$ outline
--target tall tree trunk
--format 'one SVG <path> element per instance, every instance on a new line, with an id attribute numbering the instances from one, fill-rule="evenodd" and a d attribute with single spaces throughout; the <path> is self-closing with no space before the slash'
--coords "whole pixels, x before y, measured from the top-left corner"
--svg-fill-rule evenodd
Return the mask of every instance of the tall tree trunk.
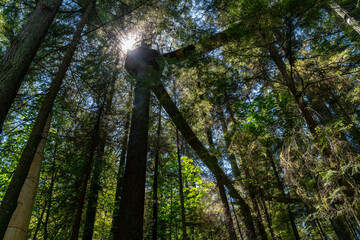
<path id="1" fill-rule="evenodd" d="M 0 239 L 4 236 L 6 227 L 7 227 L 12 214 L 15 210 L 17 205 L 17 200 L 21 189 L 24 183 L 37 148 L 42 138 L 42 133 L 46 124 L 47 118 L 52 109 L 54 102 L 72 58 L 76 49 L 77 44 L 81 38 L 81 34 L 89 16 L 91 11 L 95 4 L 95 0 L 91 0 L 88 5 L 77 28 L 72 40 L 70 43 L 63 60 L 46 96 L 45 95 L 44 101 L 41 107 L 27 143 L 23 151 L 8 188 L 6 192 L 0 207 Z"/>
<path id="2" fill-rule="evenodd" d="M 291 76 L 287 72 L 286 65 L 276 48 L 273 44 L 268 44 L 268 50 L 284 80 L 284 84 L 287 86 L 301 115 L 307 125 L 310 132 L 315 140 L 317 141 L 320 133 L 316 129 L 320 127 L 320 125 L 311 113 L 303 96 L 301 92 L 300 94 L 296 89 L 295 83 Z M 339 239 L 344 240 L 350 240 L 350 233 L 345 228 L 340 227 L 344 225 L 339 218 L 332 218 L 331 222 Z M 335 155 L 333 153 L 329 145 L 322 147 L 321 155 L 326 163 L 330 168 L 334 168 L 332 161 Z M 342 232 L 339 230 L 342 229 Z"/>
<path id="3" fill-rule="evenodd" d="M 33 208 L 35 203 L 36 193 L 38 187 L 43 156 L 45 148 L 47 138 L 50 127 L 52 116 L 52 114 L 50 113 L 47 120 L 45 128 L 42 135 L 42 138 L 38 147 L 30 168 L 27 177 L 19 195 L 17 207 L 12 216 L 3 239 L 6 240 L 25 240 L 27 233 Z"/>
<path id="4" fill-rule="evenodd" d="M 157 240 L 158 238 L 158 232 L 157 228 L 158 222 L 158 185 L 159 165 L 160 144 L 161 126 L 161 105 L 159 105 L 159 115 L 157 133 L 156 132 L 157 137 L 155 157 L 154 177 L 153 184 L 153 215 L 152 238 L 153 240 Z"/>
<path id="5" fill-rule="evenodd" d="M 98 146 L 97 155 L 95 161 L 94 168 L 89 191 L 88 202 L 86 214 L 84 227 L 83 240 L 91 240 L 93 235 L 96 212 L 98 199 L 98 195 L 101 188 L 100 180 L 100 176 L 103 165 L 104 157 L 105 143 L 105 139 L 101 139 L 99 144 Z"/>
<path id="6" fill-rule="evenodd" d="M 99 191 L 101 190 L 100 177 L 103 166 L 104 158 L 104 154 L 106 143 L 107 136 L 108 118 L 110 114 L 112 108 L 112 104 L 115 91 L 115 86 L 117 75 L 118 77 L 116 70 L 111 80 L 108 90 L 105 95 L 105 109 L 103 117 L 101 111 L 99 114 L 99 134 L 98 145 L 96 146 L 97 154 L 95 161 L 89 192 L 87 209 L 84 227 L 84 231 L 83 240 L 91 240 L 93 235 L 96 213 L 98 198 Z"/>
<path id="7" fill-rule="evenodd" d="M 29 17 L 28 21 L 23 26 L 18 36 L 13 39 L 10 46 L 2 60 L 0 66 L 0 134 L 2 131 L 2 127 L 6 116 L 14 100 L 24 78 L 29 69 L 30 65 L 36 54 L 42 41 L 47 33 L 48 29 L 56 14 L 63 0 L 43 0 L 37 4 L 35 9 Z M 5 222 L 0 221 L 0 228 L 2 229 L 6 228 Z M 0 240 L 3 236 L 0 229 Z"/>
<path id="8" fill-rule="evenodd" d="M 225 223 L 229 237 L 230 240 L 237 240 L 237 238 L 234 226 L 232 219 L 230 208 L 227 197 L 225 188 L 221 178 L 216 177 L 217 187 L 218 187 L 220 196 L 223 206 L 224 209 Z M 212 131 L 210 126 L 207 122 L 205 129 L 210 147 L 211 150 L 215 150 L 215 147 L 212 138 Z M 204 112 L 204 117 L 206 120 L 206 115 Z"/>
<path id="9" fill-rule="evenodd" d="M 113 213 L 112 221 L 111 232 L 112 237 L 114 237 L 118 226 L 119 225 L 119 221 L 120 215 L 119 216 L 121 194 L 123 182 L 124 169 L 125 163 L 128 144 L 128 136 L 130 124 L 130 115 L 131 111 L 129 109 L 126 116 L 126 120 L 124 128 L 124 135 L 122 140 L 121 149 L 120 159 L 119 164 L 117 177 L 117 181 L 114 206 L 115 206 Z M 132 97 L 129 98 L 130 104 L 132 100 Z"/>
<path id="10" fill-rule="evenodd" d="M 156 96 L 159 100 L 166 111 L 189 144 L 204 163 L 216 177 L 221 178 L 225 186 L 228 188 L 230 196 L 237 200 L 238 205 L 239 204 L 246 228 L 246 233 L 249 239 L 256 239 L 256 234 L 250 209 L 248 205 L 245 201 L 240 195 L 233 185 L 231 180 L 227 177 L 218 164 L 218 160 L 214 156 L 210 155 L 206 148 L 202 144 L 197 137 L 181 114 L 172 100 L 165 89 L 160 80 L 157 80 L 153 89 Z"/>
<path id="11" fill-rule="evenodd" d="M 176 133 L 177 149 L 177 153 L 178 171 L 179 188 L 180 198 L 181 210 L 182 228 L 182 234 L 183 240 L 187 240 L 186 227 L 185 208 L 184 198 L 183 181 L 181 165 L 181 160 L 180 145 L 178 129 L 176 129 Z"/>
<path id="12" fill-rule="evenodd" d="M 244 239 L 242 235 L 240 224 L 238 219 L 237 216 L 233 202 L 231 200 L 231 203 L 234 215 L 237 225 L 239 233 L 241 240 L 245 240 Z"/>
<path id="13" fill-rule="evenodd" d="M 100 106 L 99 108 L 97 117 L 91 139 L 91 147 L 90 145 L 88 160 L 85 167 L 85 170 L 82 182 L 80 194 L 79 199 L 77 205 L 77 209 L 72 228 L 71 238 L 69 239 L 73 240 L 77 240 L 79 234 L 82 215 L 85 202 L 85 199 L 87 190 L 88 182 L 90 178 L 92 167 L 93 165 L 95 152 L 97 147 L 99 143 L 99 137 L 100 123 L 103 110 L 103 106 Z"/>
<path id="14" fill-rule="evenodd" d="M 143 225 L 144 205 L 147 155 L 149 112 L 150 88 L 151 81 L 161 76 L 157 74 L 153 74 L 152 68 L 158 68 L 155 60 L 158 55 L 157 51 L 142 46 L 130 53 L 127 57 L 125 64 L 126 69 L 131 73 L 136 75 L 136 80 L 134 106 L 132 112 L 127 158 L 120 202 L 119 222 L 115 237 L 116 240 L 143 239 Z"/>
<path id="15" fill-rule="evenodd" d="M 258 226 L 259 233 L 262 240 L 266 240 L 268 239 L 267 236 L 263 222 L 262 217 L 262 215 L 259 209 L 259 207 L 257 201 L 254 186 L 253 188 L 252 183 L 248 182 L 247 182 L 246 186 L 248 193 L 249 191 L 250 198 L 252 202 L 253 209 L 256 215 L 256 222 Z M 248 167 L 245 166 L 244 169 L 246 179 L 252 179 Z"/>
<path id="16" fill-rule="evenodd" d="M 300 238 L 295 221 L 294 214 L 293 214 L 289 204 L 290 204 L 286 195 L 284 188 L 283 182 L 282 182 L 276 166 L 271 153 L 268 149 L 267 152 L 268 158 L 270 162 L 274 172 L 277 184 L 277 186 L 280 192 L 284 202 L 285 208 L 288 213 L 289 218 L 294 236 L 296 240 L 300 240 Z"/>

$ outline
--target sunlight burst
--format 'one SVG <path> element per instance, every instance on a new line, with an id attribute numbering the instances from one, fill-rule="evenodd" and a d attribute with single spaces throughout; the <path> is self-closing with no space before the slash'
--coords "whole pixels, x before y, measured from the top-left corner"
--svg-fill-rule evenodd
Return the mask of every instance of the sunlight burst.
<path id="1" fill-rule="evenodd" d="M 129 51 L 134 49 L 136 47 L 137 39 L 137 35 L 131 33 L 126 36 L 126 37 L 121 40 L 121 48 L 125 53 Z"/>

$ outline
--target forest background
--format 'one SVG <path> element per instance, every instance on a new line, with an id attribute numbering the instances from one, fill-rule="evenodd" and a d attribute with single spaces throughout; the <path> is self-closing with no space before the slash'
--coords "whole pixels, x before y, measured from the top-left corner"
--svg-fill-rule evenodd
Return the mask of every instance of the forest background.
<path id="1" fill-rule="evenodd" d="M 358 0 L 327 1 L 323 0 L 157 0 L 122 1 L 104 0 L 0 0 L 0 169 L 0 238 L 11 239 L 288 239 L 360 239 L 359 155 L 360 151 L 359 72 L 360 10 Z M 127 72 L 124 66 L 131 49 L 139 47 L 142 43 L 159 52 L 158 63 L 146 63 L 152 66 L 152 71 Z M 142 100 L 150 103 L 146 118 L 138 115 Z M 148 79 L 154 82 L 148 93 L 139 79 Z"/>

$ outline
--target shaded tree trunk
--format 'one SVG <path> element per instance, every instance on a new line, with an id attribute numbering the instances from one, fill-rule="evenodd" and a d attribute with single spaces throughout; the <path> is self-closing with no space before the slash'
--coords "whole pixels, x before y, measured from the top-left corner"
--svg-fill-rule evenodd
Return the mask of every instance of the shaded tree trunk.
<path id="1" fill-rule="evenodd" d="M 103 108 L 103 106 L 101 106 L 98 111 L 98 114 L 97 118 L 92 135 L 91 140 L 91 145 L 89 151 L 89 155 L 87 163 L 86 163 L 84 175 L 82 182 L 80 195 L 79 200 L 77 204 L 77 209 L 72 228 L 71 238 L 69 239 L 73 240 L 77 240 L 79 234 L 82 215 L 85 202 L 86 193 L 89 179 L 90 179 L 91 172 L 94 160 L 94 155 L 97 147 L 99 143 L 99 132 L 100 124 Z"/>
<path id="2" fill-rule="evenodd" d="M 182 236 L 183 240 L 187 240 L 186 227 L 185 208 L 184 199 L 183 180 L 182 173 L 181 164 L 181 160 L 180 145 L 178 129 L 176 129 L 176 133 L 177 149 L 177 153 L 178 171 L 179 189 L 180 198 L 181 210 L 182 228 Z"/>
<path id="3" fill-rule="evenodd" d="M 168 94 L 161 82 L 158 79 L 153 90 L 156 96 L 159 100 L 166 111 L 189 144 L 204 163 L 216 177 L 221 178 L 225 186 L 228 188 L 230 196 L 237 200 L 238 205 L 239 204 L 246 228 L 246 233 L 249 239 L 256 239 L 256 234 L 250 209 L 248 205 L 245 201 L 240 195 L 233 185 L 232 182 L 225 174 L 219 166 L 215 157 L 209 154 L 209 153 L 199 140 L 188 124 L 185 120 Z"/>
<path id="4" fill-rule="evenodd" d="M 110 114 L 112 108 L 112 104 L 113 98 L 115 91 L 115 85 L 117 74 L 115 71 L 113 78 L 111 80 L 109 89 L 105 95 L 105 107 L 104 116 L 101 116 L 101 111 L 99 117 L 99 139 L 97 147 L 97 154 L 94 167 L 93 174 L 91 181 L 88 199 L 88 202 L 84 227 L 84 231 L 83 240 L 91 240 L 93 235 L 96 213 L 99 192 L 101 189 L 100 177 L 103 166 L 104 158 L 104 153 L 106 144 L 107 136 L 108 118 Z"/>
<path id="5" fill-rule="evenodd" d="M 159 161 L 160 145 L 161 125 L 161 105 L 159 105 L 159 115 L 157 133 L 156 132 L 157 137 L 157 141 L 156 145 L 154 174 L 153 191 L 153 217 L 152 238 L 153 240 L 157 240 L 158 236 L 157 223 L 158 225 L 158 185 L 159 165 Z"/>
<path id="6" fill-rule="evenodd" d="M 227 231 L 229 235 L 229 239 L 232 240 L 236 240 L 237 238 L 234 226 L 232 219 L 230 208 L 227 197 L 225 188 L 221 178 L 218 178 L 218 176 L 216 176 L 217 188 L 218 186 L 220 197 L 224 210 L 225 223 Z M 210 147 L 211 150 L 215 150 L 215 147 L 212 138 L 212 131 L 210 126 L 207 122 L 205 129 Z M 206 120 L 206 115 L 204 112 L 204 117 Z"/>
<path id="7" fill-rule="evenodd" d="M 313 116 L 309 109 L 305 100 L 302 92 L 298 92 L 296 89 L 295 83 L 291 76 L 287 72 L 286 66 L 281 56 L 278 52 L 276 48 L 273 44 L 268 44 L 268 49 L 282 77 L 283 77 L 284 83 L 287 87 L 293 98 L 297 108 L 308 127 L 309 130 L 315 140 L 318 141 L 319 133 L 316 128 L 320 128 L 320 125 Z M 350 240 L 350 233 L 345 228 L 341 227 L 345 225 L 337 218 L 332 218 L 331 222 L 337 235 L 340 240 Z M 334 159 L 334 155 L 330 147 L 327 145 L 322 147 L 320 152 L 326 164 L 332 169 L 334 168 L 331 163 Z M 339 230 L 342 229 L 342 232 Z"/>
<path id="8" fill-rule="evenodd" d="M 54 102 L 72 58 L 76 49 L 77 44 L 81 38 L 81 34 L 89 16 L 91 11 L 95 4 L 95 0 L 91 0 L 86 9 L 66 52 L 63 60 L 46 96 L 38 114 L 33 128 L 30 134 L 29 138 L 21 156 L 10 183 L 4 197 L 0 207 L 0 239 L 4 236 L 5 230 L 8 224 L 12 214 L 15 210 L 17 205 L 17 200 L 21 189 L 24 183 L 37 148 L 42 138 L 42 133 L 46 124 L 47 118 L 54 104 Z"/>
<path id="9" fill-rule="evenodd" d="M 284 188 L 283 182 L 282 182 L 278 172 L 274 161 L 272 155 L 269 150 L 267 152 L 268 158 L 270 162 L 274 172 L 278 188 L 280 192 L 284 202 L 285 208 L 288 213 L 289 218 L 294 236 L 296 240 L 300 240 L 300 238 L 295 221 L 294 214 L 293 214 L 289 204 L 290 204 L 286 195 Z"/>
<path id="10" fill-rule="evenodd" d="M 111 232 L 112 236 L 115 236 L 116 231 L 119 224 L 119 216 L 120 206 L 121 193 L 123 181 L 124 169 L 126 157 L 128 141 L 128 136 L 130 124 L 130 110 L 128 110 L 128 112 L 126 116 L 126 120 L 124 128 L 124 135 L 122 140 L 122 144 L 119 165 L 117 177 L 117 181 L 114 206 L 115 206 L 113 214 L 112 221 Z M 132 98 L 131 96 L 129 100 L 131 102 Z"/>
<path id="11" fill-rule="evenodd" d="M 143 239 L 143 226 L 144 204 L 145 191 L 147 152 L 149 113 L 150 87 L 151 81 L 160 75 L 151 76 L 151 67 L 156 68 L 158 67 L 154 58 L 159 54 L 154 50 L 148 49 L 144 45 L 130 53 L 127 57 L 125 64 L 126 69 L 131 73 L 136 75 L 136 84 L 134 92 L 134 106 L 132 112 L 127 157 L 123 182 L 121 197 L 120 201 L 119 222 L 115 235 L 116 240 Z"/>
<path id="12" fill-rule="evenodd" d="M 35 9 L 29 17 L 28 21 L 26 23 L 22 28 L 18 36 L 12 40 L 10 46 L 2 60 L 0 66 L 0 134 L 2 131 L 2 127 L 6 116 L 14 100 L 24 78 L 39 48 L 42 41 L 47 33 L 48 29 L 56 14 L 63 0 L 43 0 L 37 4 Z M 6 228 L 5 222 L 0 221 L 0 229 Z M 3 236 L 4 232 L 0 231 L 0 240 Z"/>
<path id="13" fill-rule="evenodd" d="M 50 112 L 42 136 L 42 138 L 38 147 L 35 155 L 30 167 L 29 172 L 19 195 L 17 207 L 12 216 L 3 239 L 6 240 L 25 240 L 26 238 L 31 216 L 32 212 L 35 202 L 36 194 L 39 183 L 40 174 L 43 157 L 44 152 L 47 138 L 51 123 L 52 115 Z"/>

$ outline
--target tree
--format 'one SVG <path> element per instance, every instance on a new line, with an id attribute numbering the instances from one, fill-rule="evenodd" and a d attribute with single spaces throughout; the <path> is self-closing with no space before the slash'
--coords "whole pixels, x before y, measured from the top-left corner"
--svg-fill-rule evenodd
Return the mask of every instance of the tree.
<path id="1" fill-rule="evenodd" d="M 0 93 L 0 133 L 1 133 L 3 124 L 11 105 L 14 100 L 22 82 L 39 48 L 42 41 L 45 36 L 52 21 L 62 2 L 62 0 L 52 0 L 50 1 L 40 1 L 24 26 L 18 35 L 12 40 L 11 44 L 2 60 L 0 71 L 0 80 L 1 84 Z M 4 235 L 0 234 L 0 238 Z"/>

